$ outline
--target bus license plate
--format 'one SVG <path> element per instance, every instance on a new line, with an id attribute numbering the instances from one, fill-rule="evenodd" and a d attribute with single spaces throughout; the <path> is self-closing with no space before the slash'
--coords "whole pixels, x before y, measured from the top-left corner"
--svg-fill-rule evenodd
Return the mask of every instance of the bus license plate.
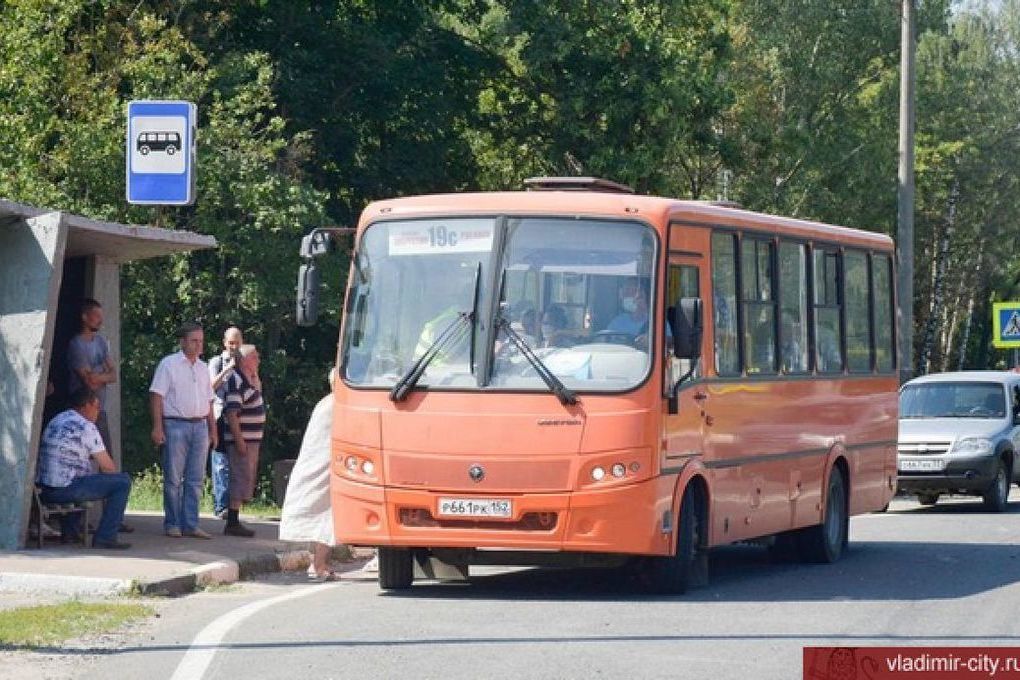
<path id="1" fill-rule="evenodd" d="M 448 517 L 497 518 L 512 518 L 512 501 L 503 499 L 465 498 L 439 498 L 438 515 Z"/>
<path id="2" fill-rule="evenodd" d="M 900 471 L 923 472 L 935 472 L 944 470 L 945 462 L 939 459 L 902 459 L 898 462 Z"/>

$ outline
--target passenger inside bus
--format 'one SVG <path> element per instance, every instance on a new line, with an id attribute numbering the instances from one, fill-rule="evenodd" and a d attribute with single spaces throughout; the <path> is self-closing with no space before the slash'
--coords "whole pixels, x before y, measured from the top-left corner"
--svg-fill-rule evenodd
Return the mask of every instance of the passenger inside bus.
<path id="1" fill-rule="evenodd" d="M 563 308 L 559 305 L 554 304 L 545 310 L 542 319 L 541 329 L 542 337 L 542 347 L 568 347 L 573 344 L 572 339 L 566 330 L 567 324 L 567 317 Z"/>
<path id="2" fill-rule="evenodd" d="M 784 372 L 791 373 L 803 372 L 807 370 L 807 349 L 803 342 L 803 328 L 792 312 L 784 311 L 782 315 L 782 349 L 781 353 Z"/>
<path id="3" fill-rule="evenodd" d="M 537 314 L 534 308 L 527 304 L 519 314 L 516 322 L 511 324 L 512 328 L 517 332 L 528 345 L 533 347 L 537 346 L 539 336 L 538 331 Z M 497 339 L 497 350 L 501 342 Z"/>

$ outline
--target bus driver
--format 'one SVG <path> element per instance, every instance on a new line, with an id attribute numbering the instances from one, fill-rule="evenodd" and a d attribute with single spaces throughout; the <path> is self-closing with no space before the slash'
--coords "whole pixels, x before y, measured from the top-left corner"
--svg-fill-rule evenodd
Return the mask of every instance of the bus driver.
<path id="1" fill-rule="evenodd" d="M 648 281 L 631 278 L 624 283 L 620 290 L 620 306 L 622 310 L 618 315 L 611 320 L 605 330 L 632 335 L 638 341 L 643 340 L 648 331 L 649 323 L 649 290 Z"/>

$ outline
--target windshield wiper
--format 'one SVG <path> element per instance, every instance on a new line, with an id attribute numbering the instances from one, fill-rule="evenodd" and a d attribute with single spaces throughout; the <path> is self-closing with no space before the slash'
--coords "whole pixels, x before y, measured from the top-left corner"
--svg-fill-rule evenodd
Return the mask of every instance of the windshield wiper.
<path id="1" fill-rule="evenodd" d="M 419 358 L 395 384 L 389 395 L 391 400 L 397 402 L 404 400 L 420 379 L 425 370 L 435 357 L 455 340 L 463 339 L 466 321 L 473 329 L 474 323 L 474 312 L 465 312 L 461 311 L 453 322 L 446 327 Z"/>
<path id="2" fill-rule="evenodd" d="M 577 403 L 577 399 L 575 393 L 564 385 L 550 370 L 534 352 L 527 343 L 511 326 L 507 318 L 501 315 L 497 322 L 497 331 L 502 329 L 521 354 L 528 360 L 537 373 L 557 397 L 562 405 L 573 405 Z"/>

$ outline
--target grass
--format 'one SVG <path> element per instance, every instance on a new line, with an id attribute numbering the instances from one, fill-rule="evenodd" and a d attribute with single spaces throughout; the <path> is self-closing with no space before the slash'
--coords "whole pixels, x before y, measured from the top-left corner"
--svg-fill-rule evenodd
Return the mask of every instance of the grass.
<path id="1" fill-rule="evenodd" d="M 0 646 L 23 647 L 46 647 L 85 635 L 101 634 L 115 630 L 126 624 L 152 616 L 155 612 L 151 607 L 136 603 L 90 603 L 73 600 L 60 604 L 33 606 L 0 611 Z"/>
<path id="2" fill-rule="evenodd" d="M 127 509 L 138 511 L 163 511 L 163 476 L 159 466 L 153 465 L 134 476 Z M 281 509 L 272 498 L 272 485 L 270 477 L 265 475 L 259 479 L 254 500 L 243 506 L 242 513 L 263 517 L 278 517 Z M 211 480 L 206 476 L 199 511 L 210 514 L 213 510 Z"/>

